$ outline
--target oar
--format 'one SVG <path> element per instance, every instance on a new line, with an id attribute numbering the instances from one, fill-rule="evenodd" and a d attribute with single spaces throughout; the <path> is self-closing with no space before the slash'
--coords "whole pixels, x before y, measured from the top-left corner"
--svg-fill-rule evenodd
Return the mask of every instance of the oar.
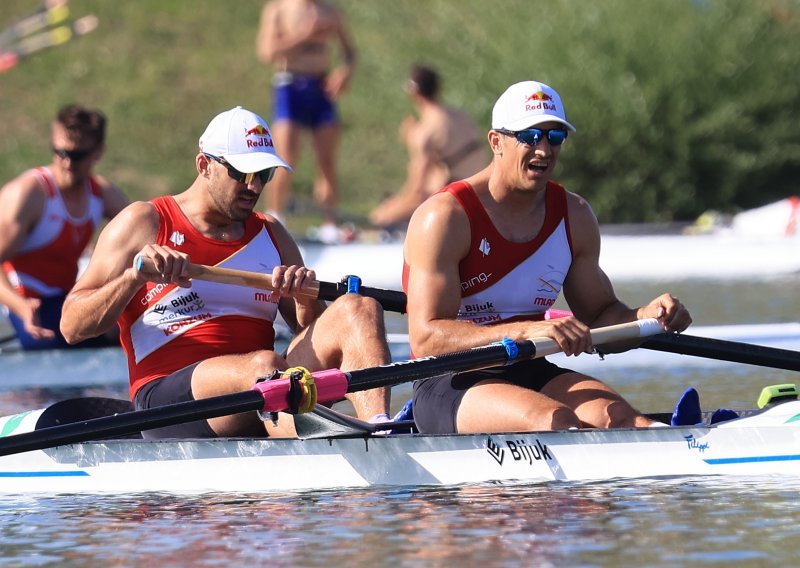
<path id="1" fill-rule="evenodd" d="M 259 382 L 249 391 L 203 399 L 47 428 L 31 432 L 0 438 L 0 456 L 49 448 L 61 445 L 130 434 L 140 431 L 193 421 L 251 411 L 278 412 L 289 409 L 290 378 Z M 548 338 L 516 341 L 509 340 L 461 351 L 346 372 L 336 369 L 326 370 L 312 373 L 317 389 L 317 400 L 322 403 L 340 401 L 346 393 L 393 385 L 452 372 L 459 372 L 501 365 L 516 360 L 542 357 L 561 351 L 556 342 Z M 592 330 L 592 338 L 595 345 L 650 336 L 664 331 L 655 319 L 649 319 Z"/>
<path id="2" fill-rule="evenodd" d="M 262 273 L 197 264 L 190 264 L 188 269 L 189 275 L 192 279 L 209 281 L 242 286 L 259 289 L 274 290 L 271 274 Z M 374 298 L 382 305 L 385 310 L 401 313 L 406 313 L 406 295 L 402 292 L 361 286 L 357 289 L 359 294 Z M 341 282 L 335 283 L 320 281 L 315 281 L 305 288 L 303 293 L 308 297 L 331 301 L 349 292 L 347 278 Z M 136 262 L 137 269 L 145 273 L 154 273 L 154 266 L 148 260 L 138 256 Z"/>
<path id="3" fill-rule="evenodd" d="M 788 370 L 800 371 L 800 352 L 745 343 L 701 337 L 684 334 L 676 335 L 671 334 L 650 339 L 642 343 L 639 347 L 649 349 L 706 358 Z M 197 279 L 214 281 L 262 289 L 274 290 L 271 284 L 271 276 L 266 274 L 193 264 L 190 267 L 190 276 Z M 361 294 L 376 298 L 386 310 L 401 313 L 406 313 L 406 297 L 405 292 L 365 287 L 361 287 Z M 347 285 L 343 283 L 315 282 L 308 289 L 309 296 L 326 300 L 333 300 L 347 292 Z M 557 318 L 572 314 L 567 311 L 551 310 Z"/>
<path id="4" fill-rule="evenodd" d="M 720 360 L 794 371 L 800 371 L 800 352 L 789 350 L 745 343 L 680 334 L 681 335 L 667 335 L 649 338 L 639 346 L 648 349 Z"/>

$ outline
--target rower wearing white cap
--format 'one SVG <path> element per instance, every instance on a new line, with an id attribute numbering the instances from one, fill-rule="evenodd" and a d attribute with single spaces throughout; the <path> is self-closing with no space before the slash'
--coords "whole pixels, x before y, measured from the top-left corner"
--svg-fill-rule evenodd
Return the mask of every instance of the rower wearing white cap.
<path id="1" fill-rule="evenodd" d="M 105 332 L 118 321 L 129 368 L 130 394 L 137 409 L 243 391 L 274 370 L 302 365 L 312 371 L 327 368 L 355 369 L 383 364 L 391 360 L 383 327 L 382 310 L 374 300 L 350 293 L 327 306 L 301 292 L 316 280 L 314 271 L 306 267 L 296 244 L 278 220 L 254 211 L 259 198 L 277 168 L 290 168 L 276 153 L 268 125 L 261 117 L 239 106 L 214 117 L 200 138 L 195 161 L 197 178 L 184 192 L 130 205 L 102 232 L 87 269 L 66 300 L 61 330 L 70 343 Z M 199 437 L 259 435 L 292 435 L 291 419 L 262 423 L 256 413 L 245 413 L 145 432 L 146 437 Z M 269 273 L 277 291 L 273 293 L 213 282 L 188 280 L 189 263 Z M 388 390 L 380 389 L 350 395 L 359 417 L 365 420 L 388 411 Z M 297 334 L 284 355 L 275 354 L 273 323 L 279 312 Z M 142 259 L 158 273 L 146 275 L 137 269 L 135 259 Z"/>
<path id="2" fill-rule="evenodd" d="M 589 328 L 656 317 L 667 331 L 682 331 L 692 322 L 687 309 L 674 297 L 666 293 L 639 308 L 630 308 L 618 299 L 608 278 L 599 265 L 600 239 L 598 223 L 588 202 L 551 180 L 563 144 L 574 127 L 567 121 L 560 95 L 549 86 L 532 80 L 511 85 L 496 101 L 487 140 L 494 158 L 489 166 L 472 176 L 449 185 L 418 207 L 411 220 L 404 247 L 405 268 L 402 280 L 408 295 L 409 333 L 413 353 L 419 357 L 471 348 L 507 337 L 513 340 L 551 337 L 567 355 L 577 355 L 593 348 Z M 627 427 L 652 425 L 651 421 L 632 408 L 618 393 L 597 379 L 537 359 L 506 367 L 437 377 L 414 384 L 413 415 L 422 433 L 525 431 L 579 427 Z M 574 316 L 545 320 L 546 310 L 556 302 L 562 290 Z"/>

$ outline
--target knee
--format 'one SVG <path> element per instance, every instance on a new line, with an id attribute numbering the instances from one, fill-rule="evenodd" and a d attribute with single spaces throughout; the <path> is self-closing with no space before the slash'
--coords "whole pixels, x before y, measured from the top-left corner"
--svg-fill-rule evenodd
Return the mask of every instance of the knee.
<path id="1" fill-rule="evenodd" d="M 261 350 L 252 353 L 249 358 L 248 365 L 250 372 L 247 374 L 253 377 L 253 383 L 258 378 L 270 375 L 275 369 L 286 369 L 288 365 L 284 358 L 280 356 L 273 351 Z"/>
<path id="2" fill-rule="evenodd" d="M 380 304 L 375 299 L 355 294 L 345 294 L 332 303 L 326 311 L 331 311 L 331 315 L 335 317 L 335 321 L 343 322 L 350 328 L 356 327 L 362 325 L 366 325 L 374 329 L 383 329 L 383 310 Z"/>
<path id="3" fill-rule="evenodd" d="M 572 428 L 579 428 L 583 425 L 573 410 L 563 405 L 555 405 L 545 408 L 536 408 L 527 413 L 524 418 L 526 431 L 549 430 L 562 430 Z"/>

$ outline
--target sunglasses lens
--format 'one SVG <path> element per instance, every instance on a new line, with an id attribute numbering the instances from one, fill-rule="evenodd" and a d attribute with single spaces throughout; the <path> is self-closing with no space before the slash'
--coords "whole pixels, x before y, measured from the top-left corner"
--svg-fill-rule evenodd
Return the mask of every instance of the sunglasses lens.
<path id="1" fill-rule="evenodd" d="M 57 156 L 62 159 L 69 159 L 76 162 L 82 160 L 91 154 L 93 150 L 70 150 L 58 149 L 54 147 L 52 152 Z"/>
<path id="2" fill-rule="evenodd" d="M 262 184 L 267 184 L 274 176 L 276 168 L 269 168 L 258 172 Z"/>
<path id="3" fill-rule="evenodd" d="M 527 145 L 532 146 L 536 146 L 542 138 L 543 132 L 542 130 L 534 128 L 530 128 L 530 129 L 519 131 L 516 134 L 517 139 Z"/>
<path id="4" fill-rule="evenodd" d="M 554 146 L 561 145 L 567 137 L 568 133 L 566 129 L 553 129 L 549 130 L 547 134 L 549 143 Z"/>

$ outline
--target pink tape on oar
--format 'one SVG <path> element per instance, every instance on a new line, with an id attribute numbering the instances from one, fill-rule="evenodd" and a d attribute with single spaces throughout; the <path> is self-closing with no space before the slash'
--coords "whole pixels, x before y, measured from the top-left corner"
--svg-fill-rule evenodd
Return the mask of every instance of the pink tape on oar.
<path id="1" fill-rule="evenodd" d="M 572 316 L 572 312 L 567 310 L 553 309 L 552 308 L 546 311 L 544 319 L 549 320 L 555 319 Z"/>
<path id="2" fill-rule="evenodd" d="M 312 373 L 317 391 L 317 401 L 321 403 L 338 401 L 344 398 L 348 388 L 349 382 L 346 374 L 338 369 L 331 369 Z M 256 384 L 253 388 L 261 394 L 264 400 L 263 412 L 279 412 L 286 411 L 289 407 L 290 380 L 288 378 L 263 381 Z"/>

